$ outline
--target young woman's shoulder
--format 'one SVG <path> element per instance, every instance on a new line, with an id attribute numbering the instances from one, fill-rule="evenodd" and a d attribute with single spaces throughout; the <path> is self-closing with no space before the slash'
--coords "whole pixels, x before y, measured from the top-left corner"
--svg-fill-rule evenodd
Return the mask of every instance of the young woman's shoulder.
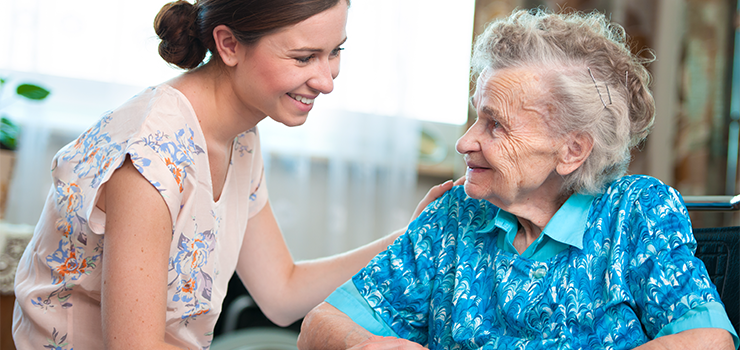
<path id="1" fill-rule="evenodd" d="M 117 108 L 109 112 L 110 118 L 110 123 L 115 124 L 118 130 L 128 130 L 134 132 L 145 124 L 150 124 L 148 128 L 178 129 L 187 124 L 198 123 L 193 109 L 186 97 L 177 90 L 166 84 L 161 84 L 156 86 L 149 87 L 134 96 Z"/>
<path id="2" fill-rule="evenodd" d="M 77 138 L 57 153 L 52 164 L 52 175 L 57 186 L 72 186 L 85 193 L 91 193 L 89 200 L 93 200 L 100 187 L 109 180 L 115 170 L 119 168 L 128 155 L 135 167 L 165 198 L 175 212 L 179 208 L 180 200 L 184 192 L 198 182 L 195 178 L 200 175 L 197 171 L 197 165 L 203 162 L 205 144 L 196 119 L 188 115 L 187 100 L 170 87 L 164 86 L 155 86 L 144 90 L 116 109 L 106 113 L 92 126 Z M 190 117 L 195 121 L 189 123 Z M 90 206 L 93 202 L 84 204 Z"/>

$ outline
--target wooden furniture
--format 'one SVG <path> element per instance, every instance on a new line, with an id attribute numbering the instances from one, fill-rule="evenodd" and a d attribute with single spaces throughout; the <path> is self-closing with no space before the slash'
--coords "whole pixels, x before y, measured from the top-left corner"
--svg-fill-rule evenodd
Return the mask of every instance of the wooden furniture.
<path id="1" fill-rule="evenodd" d="M 18 262 L 33 234 L 33 227 L 28 225 L 12 225 L 0 221 L 0 349 L 5 350 L 15 350 L 11 332 L 13 311 L 15 299 L 13 290 L 14 278 Z"/>

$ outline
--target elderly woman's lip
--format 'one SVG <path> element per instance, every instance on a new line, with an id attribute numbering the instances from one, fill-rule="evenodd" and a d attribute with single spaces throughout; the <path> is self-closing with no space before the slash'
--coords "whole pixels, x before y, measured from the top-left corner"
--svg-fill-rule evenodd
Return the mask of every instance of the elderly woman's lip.
<path id="1" fill-rule="evenodd" d="M 477 172 L 478 171 L 484 171 L 490 169 L 486 167 L 485 167 L 467 166 L 467 171 Z"/>

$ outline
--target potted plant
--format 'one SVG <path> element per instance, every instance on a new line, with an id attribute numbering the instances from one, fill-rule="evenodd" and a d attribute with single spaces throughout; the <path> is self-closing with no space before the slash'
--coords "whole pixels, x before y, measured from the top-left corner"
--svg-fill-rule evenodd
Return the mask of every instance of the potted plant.
<path id="1" fill-rule="evenodd" d="M 18 146 L 18 137 L 20 133 L 20 127 L 15 123 L 5 114 L 0 117 L 0 219 L 4 219 L 7 195 L 10 183 L 13 168 L 15 161 L 15 152 Z M 22 83 L 16 87 L 15 95 L 29 100 L 40 101 L 48 97 L 50 92 L 44 88 L 34 84 Z M 7 81 L 5 78 L 0 78 L 0 98 Z M 6 107 L 1 102 L 0 108 Z"/>

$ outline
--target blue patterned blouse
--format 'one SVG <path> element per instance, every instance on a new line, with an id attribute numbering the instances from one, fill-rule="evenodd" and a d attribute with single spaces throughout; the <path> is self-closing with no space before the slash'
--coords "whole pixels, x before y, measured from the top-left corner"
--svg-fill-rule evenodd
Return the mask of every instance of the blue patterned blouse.
<path id="1" fill-rule="evenodd" d="M 699 327 L 724 328 L 732 333 L 737 347 L 738 339 L 702 262 L 693 256 L 696 245 L 685 206 L 676 191 L 653 178 L 642 176 L 627 176 L 616 181 L 599 197 L 572 195 L 546 227 L 539 239 L 520 255 L 511 245 L 518 225 L 516 218 L 485 201 L 467 197 L 462 187 L 454 188 L 429 206 L 397 241 L 326 300 L 356 322 L 375 334 L 399 336 L 436 349 L 502 349 L 581 348 L 630 349 L 657 337 Z"/>

